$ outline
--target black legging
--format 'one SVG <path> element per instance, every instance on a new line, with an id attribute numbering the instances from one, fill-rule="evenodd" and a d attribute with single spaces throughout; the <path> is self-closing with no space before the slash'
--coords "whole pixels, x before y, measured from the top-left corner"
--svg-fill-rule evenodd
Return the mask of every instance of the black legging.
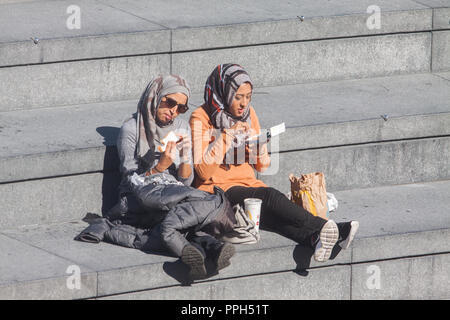
<path id="1" fill-rule="evenodd" d="M 262 200 L 260 220 L 260 225 L 261 229 L 273 231 L 298 243 L 309 244 L 312 235 L 320 231 L 327 220 L 313 215 L 301 207 L 293 203 L 281 192 L 271 187 L 260 187 L 256 188 L 239 186 L 234 186 L 226 191 L 226 195 L 233 206 L 239 204 L 244 209 L 244 199 L 249 198 L 257 198 Z"/>

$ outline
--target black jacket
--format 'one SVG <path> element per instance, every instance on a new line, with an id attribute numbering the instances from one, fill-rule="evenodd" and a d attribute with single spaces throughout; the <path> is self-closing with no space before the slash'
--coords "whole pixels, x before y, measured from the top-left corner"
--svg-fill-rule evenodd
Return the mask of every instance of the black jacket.
<path id="1" fill-rule="evenodd" d="M 79 235 L 75 238 L 79 240 L 93 242 L 105 241 L 128 247 L 144 250 L 148 248 L 155 249 L 155 238 L 155 234 L 160 236 L 161 245 L 157 245 L 163 250 L 167 249 L 177 256 L 181 256 L 181 251 L 187 243 L 186 234 L 203 231 L 217 237 L 231 231 L 236 221 L 233 210 L 223 191 L 219 188 L 215 188 L 215 195 L 179 183 L 173 176 L 162 173 L 158 175 L 153 175 L 146 181 L 146 185 L 137 185 L 130 182 L 132 193 L 123 195 L 118 204 L 109 211 L 106 218 L 97 219 Z"/>

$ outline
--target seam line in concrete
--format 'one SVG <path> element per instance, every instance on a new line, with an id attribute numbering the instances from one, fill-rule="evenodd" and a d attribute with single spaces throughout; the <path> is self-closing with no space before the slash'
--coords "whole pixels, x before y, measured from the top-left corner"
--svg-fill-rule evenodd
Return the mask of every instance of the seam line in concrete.
<path id="1" fill-rule="evenodd" d="M 169 66 L 170 74 L 172 74 L 173 64 L 173 55 L 171 54 L 169 54 Z M 170 52 L 173 52 L 173 30 L 170 30 Z"/>
<path id="2" fill-rule="evenodd" d="M 430 33 L 430 60 L 429 71 L 432 72 L 433 68 L 433 43 L 434 35 L 433 30 Z M 434 9 L 432 10 L 431 19 L 432 19 L 431 24 L 431 25 L 433 29 L 434 22 L 435 11 Z"/>
<path id="3" fill-rule="evenodd" d="M 422 3 L 422 2 L 417 0 L 413 0 L 413 2 L 415 2 L 426 7 L 427 8 L 433 9 L 434 12 L 434 9 L 438 9 L 447 8 L 449 7 L 443 6 L 437 7 L 433 7 L 428 4 Z M 421 10 L 426 10 L 424 9 L 418 9 Z"/>
<path id="4" fill-rule="evenodd" d="M 365 38 L 380 37 L 396 35 L 426 34 L 434 30 L 431 29 L 427 30 L 409 31 L 395 32 L 375 34 L 368 34 L 348 36 L 341 36 L 325 38 L 317 38 L 298 40 L 292 40 L 278 41 L 263 43 L 253 44 L 239 45 L 224 47 L 214 47 L 198 49 L 184 50 L 170 52 L 174 54 L 200 52 L 214 50 L 219 50 L 234 49 L 252 47 L 285 44 L 312 42 L 324 41 L 333 40 L 352 39 Z M 450 30 L 450 29 L 443 29 L 445 30 Z"/>
<path id="5" fill-rule="evenodd" d="M 439 252 L 429 253 L 422 254 L 410 255 L 395 257 L 370 260 L 347 263 L 340 263 L 329 266 L 336 266 L 355 265 L 360 265 L 364 264 L 382 262 L 389 261 L 393 261 L 405 259 L 422 258 L 422 257 L 437 256 L 450 254 L 450 251 L 443 251 Z M 314 267 L 310 269 L 323 268 L 327 266 L 325 266 L 321 267 L 321 266 L 317 267 Z"/>
<path id="6" fill-rule="evenodd" d="M 450 79 L 445 78 L 435 73 L 429 73 L 435 76 L 440 78 L 441 79 L 446 80 L 444 81 L 450 82 Z"/>
<path id="7" fill-rule="evenodd" d="M 353 286 L 353 266 L 350 262 L 350 292 L 349 299 L 352 300 L 353 300 L 353 294 L 352 290 Z M 353 246 L 351 249 L 350 256 L 350 257 L 352 263 L 354 257 L 353 252 L 354 254 Z"/>
<path id="8" fill-rule="evenodd" d="M 89 174 L 100 173 L 104 174 L 105 173 L 113 173 L 117 171 L 111 171 L 107 170 L 109 171 L 89 171 L 78 173 L 59 175 L 50 176 L 42 177 L 36 177 L 34 178 L 17 180 L 0 182 L 0 185 L 7 184 L 27 182 L 43 180 L 68 177 L 84 175 Z"/>
<path id="9" fill-rule="evenodd" d="M 416 0 L 413 0 L 413 2 L 415 2 L 428 8 L 434 9 L 428 5 Z"/>
<path id="10" fill-rule="evenodd" d="M 99 273 L 97 270 L 96 275 L 96 293 L 95 291 L 96 298 L 99 294 Z"/>
<path id="11" fill-rule="evenodd" d="M 132 13 L 120 8 L 118 8 L 114 6 L 99 0 L 97 0 L 97 2 L 114 9 L 130 15 L 150 23 L 157 25 L 166 29 L 168 29 L 170 28 L 161 24 L 150 20 Z"/>

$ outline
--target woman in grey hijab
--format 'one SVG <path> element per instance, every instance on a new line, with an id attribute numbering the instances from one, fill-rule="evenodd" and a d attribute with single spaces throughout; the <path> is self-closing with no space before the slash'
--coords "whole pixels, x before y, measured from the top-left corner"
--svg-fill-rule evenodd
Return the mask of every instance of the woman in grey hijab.
<path id="1" fill-rule="evenodd" d="M 231 230 L 235 221 L 234 213 L 221 189 L 214 195 L 190 187 L 193 180 L 193 170 L 191 146 L 191 133 L 189 124 L 178 116 L 188 110 L 188 102 L 190 95 L 190 88 L 182 77 L 175 75 L 157 76 L 150 82 L 140 99 L 136 113 L 121 126 L 117 143 L 122 179 L 119 189 L 120 201 L 108 214 L 111 220 L 120 219 L 122 223 L 146 227 L 152 230 L 150 234 L 154 240 L 145 240 L 147 248 L 154 249 L 167 248 L 189 266 L 191 277 L 196 278 L 206 277 L 205 258 L 210 257 L 216 264 L 217 270 L 230 265 L 229 260 L 234 253 L 234 247 L 230 244 L 221 242 L 210 235 L 227 230 Z"/>
<path id="2" fill-rule="evenodd" d="M 170 174 L 186 185 L 190 185 L 193 179 L 192 162 L 190 147 L 190 129 L 186 122 L 177 116 L 186 112 L 190 93 L 189 87 L 185 80 L 179 76 L 174 75 L 158 76 L 150 82 L 142 95 L 138 104 L 137 112 L 122 125 L 118 140 L 118 149 L 121 166 L 121 172 L 124 177 L 132 172 L 152 174 L 164 172 Z M 171 134 L 175 134 L 177 139 L 184 139 L 177 146 L 175 141 L 165 141 Z"/>

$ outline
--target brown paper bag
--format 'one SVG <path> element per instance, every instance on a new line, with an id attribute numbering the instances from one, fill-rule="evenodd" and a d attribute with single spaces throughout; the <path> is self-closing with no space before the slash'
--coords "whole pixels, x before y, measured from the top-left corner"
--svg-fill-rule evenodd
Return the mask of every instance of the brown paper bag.
<path id="1" fill-rule="evenodd" d="M 328 214 L 327 197 L 325 179 L 324 174 L 320 172 L 313 173 L 305 174 L 297 177 L 292 174 L 288 175 L 291 182 L 291 200 L 312 214 L 328 220 Z"/>

